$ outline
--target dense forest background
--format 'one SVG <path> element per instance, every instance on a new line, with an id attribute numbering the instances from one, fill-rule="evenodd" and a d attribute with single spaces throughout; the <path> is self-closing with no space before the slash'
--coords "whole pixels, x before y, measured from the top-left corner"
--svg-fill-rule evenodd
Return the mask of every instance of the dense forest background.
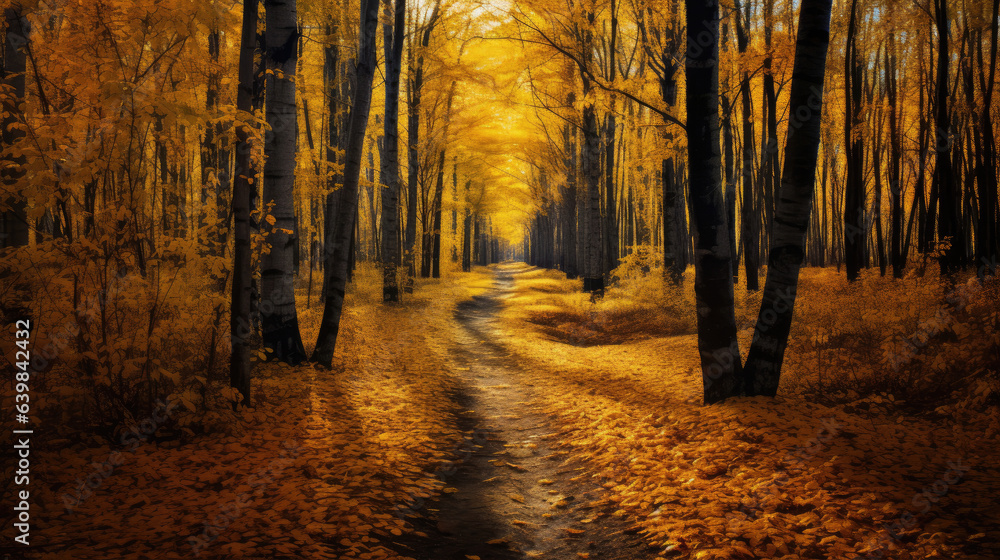
<path id="1" fill-rule="evenodd" d="M 7 251 L 5 293 L 8 309 L 34 299 L 36 317 L 62 316 L 82 332 L 41 334 L 78 351 L 71 368 L 118 379 L 116 392 L 146 394 L 182 361 L 210 374 L 227 362 L 230 293 L 262 312 L 248 332 L 264 327 L 264 346 L 293 364 L 306 358 L 295 318 L 294 289 L 306 287 L 306 308 L 323 303 L 337 245 L 336 225 L 349 219 L 348 270 L 367 262 L 383 265 L 386 302 L 412 289 L 413 280 L 516 257 L 581 278 L 587 291 L 602 289 L 623 261 L 637 261 L 679 283 L 694 255 L 683 108 L 685 33 L 681 4 L 612 3 L 590 6 L 520 3 L 504 6 L 434 3 L 377 7 L 378 22 L 359 20 L 359 6 L 324 2 L 278 2 L 252 7 L 216 2 L 134 3 L 14 2 L 6 9 L 3 243 Z M 806 265 L 843 267 L 850 282 L 872 269 L 897 278 L 925 271 L 932 260 L 945 272 L 971 270 L 981 277 L 994 273 L 997 253 L 997 157 L 992 110 L 996 77 L 997 13 L 995 2 L 880 4 L 852 2 L 834 5 L 822 103 L 821 141 L 803 251 Z M 778 205 L 788 130 L 797 4 L 767 0 L 722 5 L 718 46 L 719 159 L 734 283 L 759 290 Z M 371 56 L 370 118 L 349 138 L 366 56 Z M 98 299 L 100 321 L 82 320 L 91 299 Z M 359 165 L 357 184 L 344 187 L 345 166 Z M 358 33 L 367 25 L 376 31 L 359 53 Z M 181 350 L 181 354 L 151 365 L 157 355 Z M 120 351 L 132 365 L 109 359 Z"/>

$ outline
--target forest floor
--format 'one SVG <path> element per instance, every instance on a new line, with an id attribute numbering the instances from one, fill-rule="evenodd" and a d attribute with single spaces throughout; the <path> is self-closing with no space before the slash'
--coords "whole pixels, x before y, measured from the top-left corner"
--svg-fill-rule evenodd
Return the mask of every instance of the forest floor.
<path id="1" fill-rule="evenodd" d="M 170 409 L 163 433 L 125 448 L 96 437 L 48 439 L 35 455 L 32 547 L 25 558 L 91 559 L 380 558 L 451 559 L 577 558 L 992 559 L 1000 557 L 1000 510 L 994 505 L 1000 482 L 1000 451 L 996 415 L 916 412 L 883 397 L 821 405 L 784 384 L 778 399 L 746 398 L 702 407 L 695 338 L 688 321 L 660 310 L 656 316 L 638 315 L 612 297 L 594 304 L 559 272 L 506 264 L 423 283 L 399 305 L 382 305 L 374 269 L 350 288 L 334 370 L 261 364 L 254 385 L 255 407 L 238 414 Z M 314 341 L 320 309 L 300 303 L 303 340 Z M 828 291 L 803 292 L 803 307 Z M 173 422 L 199 428 L 189 432 L 172 429 Z"/>
<path id="2" fill-rule="evenodd" d="M 604 489 L 587 475 L 586 465 L 570 457 L 567 450 L 559 448 L 555 424 L 535 405 L 547 387 L 536 384 L 521 371 L 522 360 L 497 341 L 500 328 L 498 314 L 514 291 L 515 268 L 503 267 L 497 271 L 495 283 L 488 291 L 456 305 L 454 332 L 448 343 L 449 363 L 459 383 L 455 390 L 463 407 L 461 427 L 472 436 L 459 464 L 445 474 L 446 487 L 442 496 L 426 505 L 426 510 L 435 513 L 416 522 L 428 536 L 401 542 L 400 552 L 419 559 L 464 560 L 471 557 L 505 559 L 527 557 L 557 560 L 593 557 L 611 560 L 645 558 L 655 555 L 656 548 L 643 541 L 631 523 L 608 515 L 610 505 L 599 501 Z"/>

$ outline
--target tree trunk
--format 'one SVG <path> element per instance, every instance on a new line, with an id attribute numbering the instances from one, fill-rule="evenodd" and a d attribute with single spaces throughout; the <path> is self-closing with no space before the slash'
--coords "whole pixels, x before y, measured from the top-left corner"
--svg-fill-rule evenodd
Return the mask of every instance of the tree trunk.
<path id="1" fill-rule="evenodd" d="M 21 108 L 25 95 L 26 47 L 30 30 L 29 25 L 20 2 L 14 2 L 5 12 L 6 25 L 5 38 L 3 49 L 3 84 L 11 89 L 10 102 L 4 108 L 2 135 L 4 149 L 8 149 L 26 135 L 22 128 L 11 126 L 21 120 Z M 21 193 L 2 202 L 9 208 L 2 214 L 3 228 L 0 232 L 0 248 L 24 246 L 29 244 L 30 230 L 27 215 L 27 201 Z M 0 178 L 9 186 L 15 185 L 24 174 L 20 167 L 24 162 L 24 157 L 7 157 L 9 165 L 14 164 L 0 172 Z"/>
<path id="2" fill-rule="evenodd" d="M 698 342 L 702 368 L 705 403 L 719 402 L 739 391 L 740 356 L 736 334 L 731 256 L 729 250 L 728 227 L 722 195 L 719 117 L 718 45 L 719 29 L 719 6 L 717 0 L 687 0 L 686 22 L 688 38 L 686 73 L 687 87 L 686 103 L 688 144 L 687 149 L 691 212 L 696 251 L 694 257 L 696 270 L 695 289 L 698 324 Z"/>
<path id="3" fill-rule="evenodd" d="M 901 129 L 899 120 L 898 90 L 896 72 L 896 52 L 895 33 L 891 31 L 886 52 L 885 69 L 889 116 L 889 154 L 888 177 L 890 192 L 890 258 L 894 278 L 902 278 L 907 256 L 903 249 L 903 215 L 901 171 L 902 155 Z"/>
<path id="4" fill-rule="evenodd" d="M 580 274 L 577 259 L 577 235 L 576 217 L 577 195 L 576 160 L 576 129 L 570 124 L 566 124 L 563 130 L 564 152 L 564 163 L 566 170 L 566 179 L 562 199 L 563 203 L 562 216 L 563 221 L 562 228 L 563 241 L 562 254 L 562 268 L 568 279 L 574 279 Z M 572 95 L 567 105 L 572 105 Z"/>
<path id="5" fill-rule="evenodd" d="M 383 30 L 385 57 L 385 83 L 384 160 L 382 164 L 383 178 L 385 185 L 382 195 L 382 215 L 383 301 L 389 302 L 399 301 L 399 289 L 396 270 L 400 259 L 398 241 L 398 215 L 400 187 L 398 145 L 398 124 L 399 80 L 405 26 L 406 0 L 396 0 L 393 21 L 384 23 Z M 413 204 L 414 193 L 410 193 L 410 204 Z M 386 0 L 386 11 L 392 0 Z"/>
<path id="6" fill-rule="evenodd" d="M 847 279 L 852 282 L 858 279 L 861 269 L 864 265 L 865 244 L 867 237 L 865 233 L 865 196 L 863 171 L 864 146 L 861 127 L 864 123 L 861 114 L 862 90 L 861 77 L 862 69 L 857 56 L 857 0 L 852 0 L 845 55 L 845 107 L 844 134 L 846 171 L 845 175 L 844 220 L 844 242 Z"/>
<path id="7" fill-rule="evenodd" d="M 960 227 L 960 211 L 957 202 L 960 198 L 956 188 L 952 165 L 951 154 L 952 139 L 949 128 L 951 124 L 949 115 L 948 86 L 950 52 L 949 45 L 949 21 L 947 9 L 947 0 L 935 0 L 935 13 L 938 32 L 938 59 L 935 110 L 936 117 L 935 152 L 936 156 L 935 169 L 932 186 L 932 193 L 936 192 L 940 205 L 938 215 L 938 236 L 941 241 L 949 240 L 950 244 L 940 259 L 941 273 L 948 274 L 957 271 L 961 262 L 964 241 Z"/>
<path id="8" fill-rule="evenodd" d="M 664 277 L 674 285 L 680 284 L 685 266 L 682 254 L 683 248 L 682 244 L 687 241 L 681 236 L 677 215 L 679 208 L 683 206 L 683 195 L 679 196 L 673 157 L 667 157 L 661 161 L 662 167 L 661 171 L 663 210 L 663 237 L 664 259 Z M 668 142 L 672 135 L 667 133 Z"/>
<path id="9" fill-rule="evenodd" d="M 583 109 L 583 142 L 581 158 L 583 176 L 585 183 L 585 212 L 583 216 L 585 223 L 585 249 L 583 290 L 602 296 L 604 289 L 604 258 L 603 254 L 600 178 L 601 165 L 600 158 L 601 154 L 600 137 L 597 122 L 596 109 L 592 94 L 593 87 L 589 73 L 593 60 L 593 33 L 589 26 L 594 22 L 594 13 L 586 13 L 588 26 L 582 33 L 581 40 L 582 59 L 580 65 L 580 72 L 583 84 L 583 91 L 586 104 Z"/>
<path id="10" fill-rule="evenodd" d="M 744 388 L 748 395 L 775 395 L 779 385 L 781 367 L 791 325 L 799 271 L 803 258 L 805 235 L 808 229 L 816 172 L 816 164 L 821 132 L 823 90 L 832 0 L 802 0 L 800 11 L 789 107 L 790 117 L 782 178 L 771 240 L 771 246 L 763 296 L 754 336 L 744 371 Z"/>
<path id="11" fill-rule="evenodd" d="M 882 213 L 881 209 L 882 203 L 882 168 L 881 161 L 882 143 L 880 131 L 882 127 L 881 116 L 875 120 L 876 125 L 873 142 L 872 157 L 875 184 L 873 205 L 875 236 L 875 251 L 880 272 L 880 276 L 885 276 L 887 267 L 882 222 Z"/>
<path id="12" fill-rule="evenodd" d="M 250 223 L 251 192 L 254 188 L 251 181 L 257 175 L 252 156 L 253 147 L 250 125 L 244 124 L 236 128 L 236 171 L 233 182 L 232 208 L 234 217 L 233 279 L 230 324 L 232 347 L 230 366 L 230 385 L 239 390 L 246 405 L 250 404 L 250 381 L 252 374 L 250 355 L 250 339 L 255 331 L 251 319 L 252 301 L 251 276 L 252 278 Z M 248 116 L 253 113 L 254 59 L 259 1 L 249 0 L 244 3 L 239 65 L 239 82 L 237 96 L 237 110 Z"/>
<path id="13" fill-rule="evenodd" d="M 344 301 L 350 258 L 350 241 L 354 227 L 354 219 L 357 213 L 359 183 L 366 128 L 371 106 L 372 86 L 376 63 L 375 47 L 375 34 L 377 30 L 379 0 L 362 0 L 359 35 L 360 39 L 353 104 L 350 111 L 348 140 L 345 155 L 344 179 L 333 246 L 326 250 L 326 270 L 330 277 L 328 284 L 329 288 L 316 345 L 311 360 L 330 368 L 335 350 Z"/>
<path id="14" fill-rule="evenodd" d="M 584 126 L 583 131 L 583 151 L 581 155 L 584 179 L 586 183 L 586 212 L 584 218 L 586 222 L 584 277 L 584 291 L 601 295 L 604 288 L 604 265 L 602 241 L 602 228 L 600 180 L 600 160 L 601 150 L 599 134 L 597 127 L 596 109 L 593 104 L 588 104 L 583 111 Z"/>
<path id="15" fill-rule="evenodd" d="M 440 256 L 441 226 L 442 212 L 441 212 L 443 193 L 445 156 L 445 151 L 443 148 L 439 155 L 438 171 L 432 207 L 433 211 L 432 220 L 433 218 L 431 245 L 431 276 L 434 278 L 440 278 Z"/>
<path id="16" fill-rule="evenodd" d="M 378 206 L 376 200 L 374 164 L 373 150 L 369 147 L 368 156 L 368 184 L 365 189 L 369 203 L 369 221 L 371 232 L 369 254 L 369 259 L 377 262 L 381 262 L 381 245 L 380 240 Z"/>
<path id="17" fill-rule="evenodd" d="M 759 213 L 755 203 L 756 195 L 753 185 L 754 140 L 753 133 L 752 98 L 750 94 L 750 72 L 742 62 L 740 91 L 742 107 L 742 178 L 741 239 L 745 269 L 747 291 L 756 292 L 759 288 L 757 253 Z M 743 21 L 738 0 L 734 14 L 737 24 L 738 49 L 741 55 L 746 53 L 749 43 L 748 17 Z M 750 7 L 748 3 L 746 7 L 748 13 Z M 734 267 L 739 263 L 734 263 Z"/>
<path id="18" fill-rule="evenodd" d="M 232 154 L 228 142 L 231 123 L 220 121 L 215 123 L 215 161 L 216 189 L 215 196 L 217 229 L 215 239 L 218 246 L 215 252 L 218 256 L 224 255 L 230 232 L 230 202 L 225 199 L 230 194 L 232 179 L 231 174 Z M 220 48 L 217 37 L 215 51 L 216 65 Z M 219 82 L 221 88 L 221 77 Z"/>
<path id="19" fill-rule="evenodd" d="M 734 179 L 734 173 L 735 165 L 734 158 L 732 120 L 732 106 L 727 96 L 724 92 L 721 96 L 722 110 L 722 126 L 724 166 L 724 185 L 727 221 L 729 228 L 729 237 L 730 253 L 733 257 L 732 271 L 734 284 L 738 283 L 739 273 L 739 264 L 736 234 L 737 225 L 736 220 L 736 187 Z M 728 25 L 723 23 L 723 45 L 728 44 Z M 724 85 L 723 90 L 728 91 L 728 85 Z"/>
<path id="20" fill-rule="evenodd" d="M 294 178 L 297 142 L 297 117 L 294 79 L 297 61 L 297 28 L 295 0 L 265 0 L 266 18 L 266 57 L 268 70 L 266 92 L 266 118 L 271 130 L 271 141 L 265 144 L 264 188 L 263 196 L 265 203 L 274 202 L 270 213 L 273 218 L 272 230 L 265 237 L 271 248 L 261 259 L 261 317 L 264 345 L 274 353 L 274 357 L 289 364 L 297 364 L 307 358 L 300 337 L 295 305 L 294 274 L 294 250 L 296 243 L 294 204 Z"/>
<path id="21" fill-rule="evenodd" d="M 463 272 L 470 272 L 472 264 L 472 241 L 471 237 L 472 229 L 472 215 L 470 210 L 466 207 L 463 223 L 462 267 Z"/>
<path id="22" fill-rule="evenodd" d="M 451 237 L 452 241 L 451 252 L 451 261 L 455 263 L 459 262 L 458 239 L 458 210 L 457 206 L 458 200 L 458 185 L 457 158 L 453 160 L 452 181 L 452 195 L 453 205 L 451 211 Z"/>
<path id="23" fill-rule="evenodd" d="M 979 205 L 979 221 L 977 235 L 977 273 L 980 278 L 996 274 L 998 263 L 997 213 L 998 189 L 996 170 L 996 155 L 991 106 L 995 82 L 998 45 L 998 27 L 1000 27 L 1000 0 L 994 0 L 992 4 L 991 34 L 989 72 L 988 78 L 981 78 L 981 85 L 983 105 L 978 124 L 982 138 L 983 154 L 977 170 L 977 178 L 980 196 Z M 982 42 L 980 42 L 979 53 L 979 66 L 983 69 Z M 981 76 L 986 73 L 981 71 Z"/>
<path id="24" fill-rule="evenodd" d="M 474 251 L 475 253 L 474 258 L 476 265 L 485 265 L 485 252 L 484 250 L 481 232 L 481 219 L 478 212 L 473 216 L 474 228 L 473 234 L 474 244 Z"/>

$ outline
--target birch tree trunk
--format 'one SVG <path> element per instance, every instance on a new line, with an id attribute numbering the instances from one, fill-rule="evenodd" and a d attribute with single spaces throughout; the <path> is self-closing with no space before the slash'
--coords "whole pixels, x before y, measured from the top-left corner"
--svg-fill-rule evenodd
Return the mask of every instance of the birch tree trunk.
<path id="1" fill-rule="evenodd" d="M 378 21 L 379 0 L 362 0 L 359 36 L 359 50 L 355 75 L 356 81 L 353 103 L 348 121 L 349 130 L 345 158 L 344 181 L 339 205 L 333 246 L 327 248 L 325 269 L 329 276 L 327 297 L 324 303 L 324 311 L 312 361 L 327 367 L 331 366 L 338 336 L 350 263 L 351 239 L 357 212 L 359 183 L 365 136 L 371 103 L 372 85 L 376 64 L 375 46 Z"/>
<path id="2" fill-rule="evenodd" d="M 686 68 L 687 90 L 686 98 L 690 202 L 695 246 L 695 290 L 698 321 L 698 342 L 702 368 L 705 404 L 714 403 L 736 394 L 739 390 L 740 355 L 737 341 L 728 228 L 722 195 L 719 112 L 718 56 L 719 48 L 719 5 L 717 0 L 687 0 L 686 25 L 688 35 Z"/>
<path id="3" fill-rule="evenodd" d="M 250 403 L 250 381 L 252 374 L 250 358 L 250 339 L 254 331 L 250 317 L 252 308 L 250 219 L 251 193 L 254 189 L 251 182 L 257 173 L 253 165 L 250 123 L 237 124 L 235 154 L 236 158 L 232 205 L 234 220 L 233 278 L 230 327 L 232 346 L 230 366 L 230 384 L 242 393 L 244 405 Z M 237 96 L 237 108 L 241 116 L 249 118 L 253 113 L 254 69 L 254 59 L 259 1 L 247 0 L 244 4 L 239 66 L 239 80 Z"/>
<path id="4" fill-rule="evenodd" d="M 581 56 L 578 62 L 583 88 L 583 95 L 586 103 L 583 109 L 581 157 L 581 168 L 584 184 L 583 197 L 578 198 L 578 218 L 582 232 L 578 239 L 582 238 L 582 259 L 583 291 L 599 295 L 603 294 L 604 284 L 604 262 L 602 238 L 601 192 L 600 188 L 601 172 L 601 145 L 598 127 L 595 103 L 591 94 L 593 89 L 591 69 L 594 57 L 592 26 L 595 18 L 593 11 L 585 14 L 584 28 L 577 31 L 577 35 Z"/>
<path id="5" fill-rule="evenodd" d="M 295 82 L 298 36 L 295 0 L 265 0 L 266 20 L 266 61 L 268 70 L 266 88 L 266 119 L 270 129 L 270 140 L 265 142 L 265 158 L 263 192 L 263 204 L 273 203 L 270 213 L 274 221 L 266 239 L 271 249 L 261 259 L 261 315 L 263 342 L 265 347 L 273 351 L 275 358 L 293 365 L 304 361 L 306 357 L 299 331 L 295 305 L 294 280 L 296 234 L 294 208 L 294 186 L 297 144 L 297 120 Z"/>
<path id="6" fill-rule="evenodd" d="M 816 172 L 816 163 L 820 141 L 823 91 L 829 35 L 832 0 L 802 0 L 800 11 L 789 106 L 790 116 L 782 177 L 773 226 L 767 273 L 762 301 L 753 339 L 744 371 L 745 390 L 748 395 L 775 395 L 779 384 L 781 367 L 791 325 L 799 271 L 803 260 L 805 237 L 809 224 Z"/>
<path id="7" fill-rule="evenodd" d="M 397 280 L 397 268 L 400 258 L 397 238 L 399 229 L 398 214 L 400 185 L 399 168 L 398 125 L 399 81 L 405 24 L 405 0 L 396 0 L 393 23 L 383 23 L 383 32 L 385 56 L 385 85 L 384 160 L 382 167 L 385 186 L 382 196 L 382 214 L 383 302 L 399 302 L 399 288 Z M 391 4 L 391 0 L 386 0 L 386 10 Z"/>

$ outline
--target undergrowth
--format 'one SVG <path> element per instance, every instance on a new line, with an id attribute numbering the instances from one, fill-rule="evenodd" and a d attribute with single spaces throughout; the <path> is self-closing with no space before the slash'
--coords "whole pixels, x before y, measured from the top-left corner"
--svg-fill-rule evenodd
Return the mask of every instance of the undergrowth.
<path id="1" fill-rule="evenodd" d="M 862 409 L 877 406 L 949 413 L 961 410 L 980 411 L 1000 403 L 1000 282 L 993 278 L 982 283 L 968 275 L 951 278 L 940 277 L 933 268 L 913 265 L 903 279 L 879 276 L 876 270 L 866 271 L 858 282 L 850 283 L 834 268 L 805 268 L 801 273 L 789 345 L 785 355 L 781 392 L 828 404 L 851 403 Z M 664 280 L 655 251 L 650 247 L 637 247 L 611 275 L 612 280 L 603 298 L 596 299 L 582 293 L 580 280 L 567 280 L 560 271 L 535 269 L 518 275 L 515 298 L 509 304 L 525 306 L 525 319 L 549 339 L 577 346 L 615 345 L 646 339 L 695 334 L 697 326 L 694 310 L 693 268 L 689 268 L 679 287 Z M 744 359 L 748 352 L 763 290 L 748 292 L 742 275 L 734 289 L 736 321 Z"/>
<path id="2" fill-rule="evenodd" d="M 884 278 L 871 271 L 852 284 L 831 270 L 803 270 L 783 378 L 786 389 L 825 403 L 855 403 L 862 407 L 889 405 L 949 413 L 963 410 L 980 411 L 1000 403 L 1000 285 L 995 277 L 982 283 L 970 277 L 944 278 L 929 270 L 923 277 L 912 273 L 901 279 Z"/>
<path id="3" fill-rule="evenodd" d="M 652 268 L 657 264 L 653 247 L 642 246 L 622 259 L 622 263 L 612 274 L 613 281 L 607 289 L 603 298 L 592 298 L 580 292 L 580 281 L 567 281 L 562 273 L 552 270 L 538 270 L 518 275 L 517 289 L 525 294 L 540 293 L 545 296 L 535 297 L 527 319 L 550 338 L 578 346 L 590 346 L 621 343 L 656 337 L 674 336 L 694 333 L 696 326 L 689 307 L 693 302 L 693 287 L 688 284 L 673 286 L 663 281 L 660 270 Z"/>

